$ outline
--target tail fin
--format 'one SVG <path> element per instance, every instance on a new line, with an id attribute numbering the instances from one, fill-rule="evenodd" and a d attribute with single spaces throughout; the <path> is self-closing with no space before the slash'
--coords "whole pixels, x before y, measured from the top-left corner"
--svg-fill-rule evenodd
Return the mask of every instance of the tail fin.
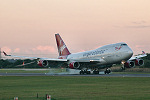
<path id="1" fill-rule="evenodd" d="M 57 45 L 59 56 L 65 56 L 71 54 L 68 49 L 64 42 L 60 36 L 59 34 L 55 34 L 55 38 L 56 38 Z"/>

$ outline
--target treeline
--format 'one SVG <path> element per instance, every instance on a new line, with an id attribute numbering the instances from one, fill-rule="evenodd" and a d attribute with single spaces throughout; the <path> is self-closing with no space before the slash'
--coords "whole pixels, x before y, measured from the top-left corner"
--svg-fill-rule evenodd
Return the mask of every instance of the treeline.
<path id="1" fill-rule="evenodd" d="M 5 60 L 1 59 L 0 62 L 0 68 L 41 68 L 41 67 L 37 65 L 37 60 L 33 60 L 27 59 L 23 60 L 19 59 L 7 59 Z"/>
<path id="2" fill-rule="evenodd" d="M 1 59 L 0 62 L 0 68 L 44 68 L 42 67 L 37 64 L 38 60 L 24 59 L 26 60 L 16 59 L 5 59 L 7 60 Z M 48 63 L 47 69 L 49 67 L 54 68 L 58 67 L 62 64 L 58 62 L 54 62 L 49 64 Z"/>
<path id="3" fill-rule="evenodd" d="M 0 62 L 0 68 L 41 68 L 41 67 L 37 65 L 37 60 L 32 60 L 28 59 L 24 60 L 18 59 L 5 59 L 7 60 L 1 59 Z M 150 54 L 147 54 L 147 56 L 141 59 L 145 60 L 144 61 L 144 66 L 140 66 L 143 68 L 150 68 Z M 62 65 L 61 64 L 57 62 L 57 63 L 48 64 L 50 65 L 47 67 L 55 67 L 53 66 L 57 67 L 56 66 L 58 67 L 58 65 Z"/>
<path id="4" fill-rule="evenodd" d="M 143 58 L 144 62 L 144 66 L 142 67 L 149 68 L 150 68 L 150 54 L 147 54 L 147 56 Z"/>

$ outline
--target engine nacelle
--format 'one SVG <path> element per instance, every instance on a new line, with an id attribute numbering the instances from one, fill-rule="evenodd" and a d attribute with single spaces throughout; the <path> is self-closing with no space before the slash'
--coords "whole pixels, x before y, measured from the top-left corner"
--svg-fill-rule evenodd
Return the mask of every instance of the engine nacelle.
<path id="1" fill-rule="evenodd" d="M 69 64 L 69 68 L 74 69 L 78 69 L 80 66 L 79 62 L 72 62 Z"/>
<path id="2" fill-rule="evenodd" d="M 48 61 L 46 60 L 39 60 L 38 63 L 39 66 L 42 67 L 47 67 L 48 65 Z"/>
<path id="3" fill-rule="evenodd" d="M 135 61 L 135 65 L 140 66 L 144 65 L 144 60 L 140 59 L 136 59 Z"/>
<path id="4" fill-rule="evenodd" d="M 132 61 L 128 61 L 124 63 L 124 67 L 129 68 L 131 68 L 135 66 L 135 62 Z"/>

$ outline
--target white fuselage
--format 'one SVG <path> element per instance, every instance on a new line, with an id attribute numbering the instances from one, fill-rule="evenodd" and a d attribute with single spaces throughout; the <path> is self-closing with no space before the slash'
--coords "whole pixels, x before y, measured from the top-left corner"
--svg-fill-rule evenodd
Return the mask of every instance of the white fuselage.
<path id="1" fill-rule="evenodd" d="M 130 47 L 127 47 L 129 46 L 125 43 L 121 42 L 121 43 L 112 44 L 103 46 L 94 50 L 88 51 L 77 53 L 75 53 L 68 55 L 67 59 L 70 61 L 73 61 L 84 62 L 85 59 L 87 62 L 88 58 L 90 61 L 94 60 L 92 61 L 97 61 L 99 65 L 108 64 L 114 64 L 118 62 L 121 62 L 123 60 L 127 60 L 131 58 L 133 54 L 133 52 Z"/>

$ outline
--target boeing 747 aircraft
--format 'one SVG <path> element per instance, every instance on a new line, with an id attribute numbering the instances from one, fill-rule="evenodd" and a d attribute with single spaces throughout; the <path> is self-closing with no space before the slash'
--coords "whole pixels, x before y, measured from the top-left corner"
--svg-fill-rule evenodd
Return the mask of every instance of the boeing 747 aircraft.
<path id="1" fill-rule="evenodd" d="M 59 55 L 57 59 L 47 58 L 29 57 L 18 56 L 12 55 L 7 55 L 4 51 L 5 56 L 8 56 L 20 58 L 34 59 L 38 59 L 38 65 L 42 67 L 48 67 L 49 64 L 60 62 L 61 64 L 61 66 L 66 66 L 64 67 L 74 69 L 78 69 L 80 70 L 80 74 L 91 74 L 91 71 L 88 71 L 88 69 L 91 69 L 93 74 L 99 74 L 100 69 L 102 69 L 106 68 L 105 75 L 106 73 L 108 74 L 111 72 L 109 68 L 112 67 L 113 64 L 122 63 L 123 65 L 123 69 L 127 68 L 131 68 L 135 66 L 135 65 L 142 66 L 144 63 L 145 62 L 141 59 L 140 58 L 147 56 L 143 50 L 143 55 L 140 55 L 133 57 L 132 58 L 133 52 L 129 46 L 125 43 L 124 42 L 113 44 L 106 45 L 101 47 L 94 50 L 77 53 L 70 53 L 70 52 L 62 39 L 59 34 L 55 34 L 58 51 Z"/>

